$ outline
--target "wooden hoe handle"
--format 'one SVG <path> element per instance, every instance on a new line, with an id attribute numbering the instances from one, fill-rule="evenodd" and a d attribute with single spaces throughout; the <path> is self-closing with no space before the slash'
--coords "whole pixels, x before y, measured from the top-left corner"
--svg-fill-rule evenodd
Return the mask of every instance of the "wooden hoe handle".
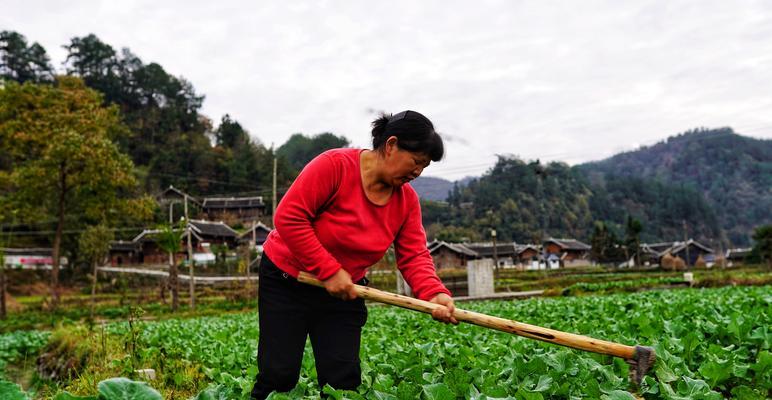
<path id="1" fill-rule="evenodd" d="M 614 356 L 629 360 L 637 359 L 636 350 L 642 346 L 631 346 L 605 341 L 584 336 L 555 330 L 479 313 L 456 308 L 454 314 L 456 320 L 476 325 L 542 341 L 587 351 Z M 442 306 L 434 303 L 359 285 L 354 285 L 358 296 L 364 299 L 392 305 L 429 314 L 435 309 Z M 323 283 L 307 272 L 299 272 L 298 281 L 315 286 L 324 287 Z"/>

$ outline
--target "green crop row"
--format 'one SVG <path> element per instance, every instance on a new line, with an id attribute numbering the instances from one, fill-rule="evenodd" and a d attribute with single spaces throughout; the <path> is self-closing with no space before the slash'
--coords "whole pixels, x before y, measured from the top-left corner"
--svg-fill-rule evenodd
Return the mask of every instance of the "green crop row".
<path id="1" fill-rule="evenodd" d="M 599 292 L 604 291 L 626 289 L 647 288 L 662 285 L 668 285 L 684 283 L 683 278 L 660 277 L 658 278 L 648 278 L 629 280 L 602 282 L 582 282 L 571 285 L 563 290 L 563 294 L 572 294 L 578 292 Z"/>
<path id="2" fill-rule="evenodd" d="M 770 286 L 653 291 L 630 294 L 466 303 L 459 305 L 474 311 L 625 344 L 653 345 L 659 359 L 641 386 L 639 395 L 647 399 L 766 399 L 772 389 L 771 319 L 772 293 Z M 369 307 L 370 318 L 364 329 L 361 349 L 363 384 L 357 392 L 343 392 L 322 388 L 334 399 L 527 399 L 629 399 L 628 366 L 623 360 L 553 345 L 469 325 L 449 326 L 432 321 L 427 315 L 390 307 Z M 168 394 L 170 385 L 199 391 L 210 385 L 195 398 L 247 399 L 257 371 L 256 354 L 258 333 L 256 313 L 151 322 L 118 323 L 107 326 L 111 338 L 134 338 L 130 368 L 154 368 L 160 375 L 154 383 L 172 398 L 186 398 Z M 299 384 L 290 394 L 274 394 L 273 399 L 319 398 L 311 346 L 306 349 Z M 200 372 L 201 382 L 188 382 L 174 369 L 184 365 Z M 78 392 L 104 399 L 103 389 L 91 384 L 92 389 Z M 127 360 L 113 360 L 119 364 Z"/>
<path id="3" fill-rule="evenodd" d="M 463 304 L 475 311 L 622 343 L 653 345 L 659 358 L 653 373 L 644 380 L 641 390 L 643 397 L 650 399 L 719 399 L 724 398 L 763 399 L 772 387 L 772 356 L 769 348 L 772 338 L 769 330 L 772 295 L 767 287 L 757 287 L 664 291 L 597 297 L 542 299 L 514 302 L 486 302 Z M 622 360 L 564 348 L 468 325 L 452 326 L 441 325 L 418 313 L 388 307 L 373 307 L 364 332 L 362 347 L 363 384 L 359 392 L 340 393 L 327 389 L 333 397 L 389 399 L 440 398 L 502 398 L 525 399 L 554 398 L 626 398 L 628 367 Z M 211 382 L 231 391 L 232 395 L 246 398 L 256 373 L 257 316 L 252 314 L 146 323 L 140 341 L 149 367 L 162 354 L 199 362 Z M 308 347 L 299 384 L 287 398 L 316 397 L 318 392 L 312 354 Z M 125 334 L 126 326 L 116 324 L 110 328 L 115 335 Z"/>

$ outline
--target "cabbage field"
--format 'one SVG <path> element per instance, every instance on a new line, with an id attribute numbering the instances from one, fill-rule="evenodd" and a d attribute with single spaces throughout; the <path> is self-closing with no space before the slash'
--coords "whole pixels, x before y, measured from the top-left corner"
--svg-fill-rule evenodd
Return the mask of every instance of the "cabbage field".
<path id="1" fill-rule="evenodd" d="M 764 286 L 656 291 L 619 295 L 463 303 L 463 308 L 525 322 L 627 344 L 651 345 L 657 350 L 658 360 L 650 375 L 645 378 L 638 396 L 648 399 L 768 399 L 772 388 L 772 331 L 772 288 Z M 363 384 L 358 392 L 339 392 L 329 388 L 323 389 L 336 399 L 578 399 L 583 398 L 630 399 L 627 364 L 622 360 L 530 340 L 469 325 L 450 326 L 433 322 L 428 316 L 394 307 L 369 307 L 369 320 L 364 329 L 362 348 Z M 109 360 L 115 376 L 130 376 L 135 368 L 154 368 L 158 376 L 148 386 L 125 379 L 86 383 L 77 381 L 65 389 L 84 398 L 110 398 L 108 389 L 140 394 L 138 398 L 163 398 L 247 399 L 256 371 L 257 317 L 253 312 L 215 317 L 107 325 L 106 335 L 126 348 L 124 357 Z M 298 386 L 290 393 L 273 395 L 274 399 L 319 398 L 312 354 L 308 346 Z M 14 345 L 0 336 L 0 362 L 12 362 Z M 0 385 L 0 393 L 19 389 L 7 383 Z M 78 399 L 75 395 L 60 393 L 59 399 Z"/>

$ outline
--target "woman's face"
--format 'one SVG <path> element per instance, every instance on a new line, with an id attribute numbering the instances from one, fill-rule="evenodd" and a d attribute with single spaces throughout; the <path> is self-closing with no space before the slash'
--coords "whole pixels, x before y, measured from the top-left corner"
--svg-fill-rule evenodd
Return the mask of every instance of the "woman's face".
<path id="1" fill-rule="evenodd" d="M 411 181 L 420 176 L 423 170 L 430 164 L 431 160 L 427 154 L 411 152 L 399 148 L 396 142 L 396 137 L 392 137 L 387 140 L 386 147 L 386 157 L 385 176 L 388 182 L 393 186 L 400 186 Z"/>

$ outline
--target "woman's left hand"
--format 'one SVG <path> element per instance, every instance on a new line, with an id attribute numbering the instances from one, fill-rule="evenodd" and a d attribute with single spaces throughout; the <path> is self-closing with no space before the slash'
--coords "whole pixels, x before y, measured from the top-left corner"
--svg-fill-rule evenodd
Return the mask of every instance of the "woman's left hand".
<path id="1" fill-rule="evenodd" d="M 452 314 L 455 312 L 455 307 L 454 302 L 451 297 L 444 293 L 440 293 L 435 296 L 429 300 L 432 304 L 433 303 L 442 305 L 444 307 L 439 307 L 432 311 L 432 318 L 438 321 L 449 323 L 456 325 L 459 323 Z"/>

